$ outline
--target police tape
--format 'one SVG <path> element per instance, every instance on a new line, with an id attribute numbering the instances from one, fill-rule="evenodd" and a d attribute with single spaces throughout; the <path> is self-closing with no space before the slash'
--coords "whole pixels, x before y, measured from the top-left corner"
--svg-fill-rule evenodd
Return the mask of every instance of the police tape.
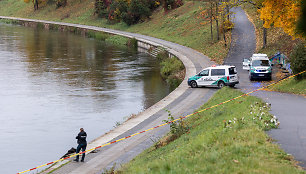
<path id="1" fill-rule="evenodd" d="M 84 153 L 90 152 L 103 147 L 113 144 L 132 137 L 149 131 L 155 129 L 172 123 L 189 117 L 191 116 L 205 111 L 216 107 L 227 103 L 231 101 L 235 100 L 248 95 L 250 94 L 269 87 L 282 82 L 289 79 L 306 72 L 306 70 L 304 71 L 299 73 L 288 77 L 278 81 L 262 87 L 252 91 L 236 97 L 220 103 L 212 106 L 193 113 L 179 118 L 165 123 L 151 128 L 134 134 L 128 136 L 117 140 L 112 141 L 108 143 L 104 144 L 100 146 L 95 147 L 85 151 L 71 155 L 67 157 L 44 164 L 27 170 L 18 173 L 16 174 L 20 174 L 35 170 L 42 167 L 57 163 L 58 162 L 71 158 Z"/>

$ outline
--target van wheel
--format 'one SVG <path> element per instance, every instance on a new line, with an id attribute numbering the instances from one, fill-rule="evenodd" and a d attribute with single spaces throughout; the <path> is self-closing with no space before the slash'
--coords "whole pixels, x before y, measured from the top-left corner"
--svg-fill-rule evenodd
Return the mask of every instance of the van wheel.
<path id="1" fill-rule="evenodd" d="M 191 80 L 190 85 L 192 88 L 197 88 L 198 86 L 196 82 L 197 81 L 192 81 Z"/>
<path id="2" fill-rule="evenodd" d="M 219 81 L 218 84 L 218 88 L 220 88 L 220 89 L 224 87 L 225 85 L 225 83 L 223 81 Z"/>

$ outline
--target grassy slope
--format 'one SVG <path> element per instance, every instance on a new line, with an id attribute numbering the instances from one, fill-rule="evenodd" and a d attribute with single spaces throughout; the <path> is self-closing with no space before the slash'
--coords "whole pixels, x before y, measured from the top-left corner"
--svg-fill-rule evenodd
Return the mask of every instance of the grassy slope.
<path id="1" fill-rule="evenodd" d="M 283 53 L 287 56 L 289 57 L 293 49 L 296 45 L 297 44 L 302 41 L 297 39 L 293 41 L 292 37 L 283 32 L 284 31 L 280 28 L 274 28 L 272 27 L 268 29 L 267 43 L 267 47 L 263 49 L 262 46 L 263 41 L 262 34 L 262 20 L 260 20 L 259 15 L 259 14 L 256 9 L 252 8 L 252 6 L 248 4 L 245 4 L 244 7 L 245 10 L 255 25 L 256 27 L 257 42 L 256 47 L 257 47 L 256 52 L 262 53 L 266 53 L 269 57 L 273 55 L 277 52 L 279 51 Z M 291 79 L 290 81 L 286 81 L 282 83 L 273 86 L 269 88 L 270 90 L 289 93 L 299 94 L 306 95 L 306 91 L 305 86 L 306 80 L 298 81 L 294 80 L 296 79 Z"/>
<path id="2" fill-rule="evenodd" d="M 94 0 L 84 0 L 80 1 L 68 0 L 68 7 L 56 9 L 54 4 L 41 7 L 37 12 L 33 12 L 33 6 L 31 3 L 27 4 L 22 1 L 10 0 L 0 0 L 0 15 L 9 16 L 57 21 L 83 24 L 110 28 L 122 30 L 139 33 L 156 37 L 181 44 L 195 49 L 210 57 L 210 58 L 218 63 L 222 63 L 225 56 L 226 56 L 229 46 L 225 49 L 223 41 L 215 42 L 210 40 L 210 28 L 209 24 L 203 25 L 199 24 L 204 20 L 199 18 L 200 9 L 199 8 L 201 5 L 205 9 L 205 3 L 201 2 L 194 2 L 186 1 L 184 6 L 172 11 L 165 15 L 162 9 L 154 13 L 150 20 L 130 27 L 122 23 L 112 25 L 108 24 L 106 20 L 96 18 L 98 17 L 93 16 L 94 10 Z M 227 36 L 230 42 L 230 32 Z M 217 36 L 215 32 L 213 36 Z"/>
<path id="3" fill-rule="evenodd" d="M 285 81 L 279 84 L 273 86 L 268 89 L 270 90 L 282 92 L 289 93 L 291 93 L 306 96 L 306 80 L 298 81 L 292 78 L 290 79 Z"/>
<path id="4" fill-rule="evenodd" d="M 294 167 L 294 162 L 290 156 L 283 152 L 276 144 L 272 143 L 270 138 L 265 133 L 264 124 L 255 116 L 259 114 L 259 104 L 255 107 L 251 115 L 251 110 L 250 105 L 256 106 L 253 104 L 257 102 L 262 104 L 260 99 L 254 97 L 248 96 L 195 115 L 189 118 L 187 122 L 190 127 L 190 132 L 181 136 L 181 137 L 165 146 L 155 149 L 154 146 L 142 153 L 120 170 L 124 173 L 305 173 L 305 171 Z M 205 108 L 242 94 L 241 92 L 230 88 L 224 88 L 218 91 L 211 100 L 200 108 Z M 271 117 L 266 108 L 261 108 L 263 113 L 262 117 Z M 229 127 L 225 127 L 225 122 L 232 120 L 236 119 L 236 123 L 228 125 Z M 253 113 L 255 109 L 257 113 Z"/>

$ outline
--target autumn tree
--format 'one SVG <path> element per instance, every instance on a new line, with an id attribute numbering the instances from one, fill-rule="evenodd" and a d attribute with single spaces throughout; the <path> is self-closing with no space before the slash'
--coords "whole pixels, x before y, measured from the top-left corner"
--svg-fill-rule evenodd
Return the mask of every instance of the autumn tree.
<path id="1" fill-rule="evenodd" d="M 224 0 L 203 0 L 201 1 L 206 2 L 206 6 L 207 8 L 201 11 L 200 15 L 203 20 L 208 22 L 202 22 L 200 23 L 204 25 L 210 22 L 210 26 L 211 40 L 213 40 L 213 30 L 214 32 L 213 26 L 213 22 L 215 22 L 217 34 L 217 40 L 220 40 L 220 32 L 221 34 L 222 32 L 225 45 L 226 46 L 227 46 L 226 35 L 225 37 L 226 32 L 232 29 L 233 25 L 229 18 L 230 13 L 229 13 L 227 8 L 231 8 L 237 4 L 232 3 L 232 1 Z M 220 22 L 221 20 L 221 26 L 219 26 Z"/>
<path id="2" fill-rule="evenodd" d="M 279 1 L 271 0 L 264 0 L 262 4 L 263 4 L 263 8 L 259 9 L 260 14 L 260 18 L 265 22 L 264 25 L 265 28 L 270 28 L 271 26 L 278 27 L 282 28 L 286 33 L 294 37 L 298 37 L 298 35 L 296 31 L 296 27 L 299 17 L 301 14 L 301 1 L 295 0 L 277 0 Z"/>

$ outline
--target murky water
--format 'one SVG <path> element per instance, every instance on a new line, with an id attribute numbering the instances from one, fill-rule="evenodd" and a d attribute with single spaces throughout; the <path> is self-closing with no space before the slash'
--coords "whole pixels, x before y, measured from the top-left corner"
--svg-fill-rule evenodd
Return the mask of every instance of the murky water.
<path id="1" fill-rule="evenodd" d="M 103 42 L 68 33 L 41 30 L 0 23 L 0 140 L 0 173 L 15 173 L 58 159 L 69 149 L 76 146 L 75 137 L 81 126 L 87 132 L 89 142 L 115 127 L 117 121 L 121 121 L 130 114 L 137 113 L 152 105 L 167 95 L 171 91 L 159 76 L 159 66 L 155 59 L 143 53 L 138 53 L 127 48 L 110 45 Z"/>

